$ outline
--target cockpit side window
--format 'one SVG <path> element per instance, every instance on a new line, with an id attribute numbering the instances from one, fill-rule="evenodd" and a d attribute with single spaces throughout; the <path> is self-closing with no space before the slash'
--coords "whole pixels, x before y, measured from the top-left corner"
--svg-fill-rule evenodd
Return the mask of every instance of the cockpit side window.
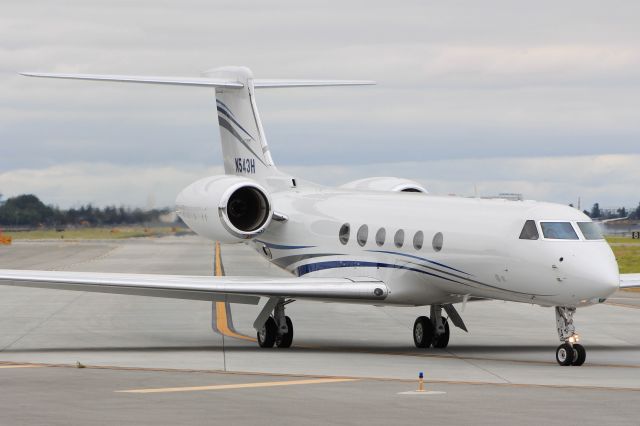
<path id="1" fill-rule="evenodd" d="M 578 240 L 579 238 L 570 222 L 540 222 L 541 227 L 544 237 L 548 239 L 573 240 Z"/>
<path id="2" fill-rule="evenodd" d="M 534 221 L 532 220 L 527 220 L 524 225 L 519 238 L 521 239 L 528 240 L 536 240 L 539 238 L 539 234 Z"/>
<path id="3" fill-rule="evenodd" d="M 604 238 L 598 225 L 592 222 L 577 222 L 578 226 L 580 229 L 583 235 L 586 240 L 600 240 Z"/>

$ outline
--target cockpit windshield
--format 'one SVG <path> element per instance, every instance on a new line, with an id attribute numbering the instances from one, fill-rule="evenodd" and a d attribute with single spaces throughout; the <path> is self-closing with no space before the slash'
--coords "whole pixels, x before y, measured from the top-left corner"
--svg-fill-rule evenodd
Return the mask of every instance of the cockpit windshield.
<path id="1" fill-rule="evenodd" d="M 578 240 L 579 238 L 570 222 L 540 222 L 541 227 L 544 237 L 548 239 L 573 240 Z"/>
<path id="2" fill-rule="evenodd" d="M 604 238 L 600 229 L 598 225 L 592 222 L 577 222 L 578 225 L 583 235 L 586 240 L 600 240 Z"/>

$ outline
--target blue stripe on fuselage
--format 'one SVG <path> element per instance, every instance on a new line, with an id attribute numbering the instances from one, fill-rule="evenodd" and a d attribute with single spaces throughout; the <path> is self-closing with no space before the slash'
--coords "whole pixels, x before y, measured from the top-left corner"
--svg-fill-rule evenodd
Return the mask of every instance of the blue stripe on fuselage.
<path id="1" fill-rule="evenodd" d="M 300 276 L 313 272 L 328 269 L 351 267 L 364 267 L 387 268 L 400 269 L 407 270 L 428 275 L 449 281 L 468 286 L 470 285 L 445 277 L 425 271 L 400 265 L 376 262 L 360 261 L 326 261 L 324 262 L 311 263 L 297 267 L 297 275 Z"/>
<path id="2" fill-rule="evenodd" d="M 424 258 L 418 256 L 397 252 L 381 250 L 365 250 L 369 252 L 380 253 L 398 255 L 416 259 L 424 261 L 449 269 L 472 276 L 471 274 L 435 261 Z"/>

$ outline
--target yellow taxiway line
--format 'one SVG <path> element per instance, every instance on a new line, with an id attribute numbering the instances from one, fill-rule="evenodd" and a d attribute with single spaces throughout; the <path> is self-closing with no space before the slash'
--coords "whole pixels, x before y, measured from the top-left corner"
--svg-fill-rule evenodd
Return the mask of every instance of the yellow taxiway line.
<path id="1" fill-rule="evenodd" d="M 214 256 L 215 256 L 214 263 L 214 276 L 223 276 L 222 264 L 221 259 L 221 253 L 220 242 L 216 241 L 215 245 L 215 249 Z"/>
<path id="2" fill-rule="evenodd" d="M 228 324 L 228 317 L 227 310 L 228 306 L 226 302 L 216 302 L 216 327 L 220 333 L 225 336 L 255 342 L 256 338 L 240 334 L 231 329 Z M 222 276 L 224 275 L 222 266 L 220 242 L 216 240 L 215 247 L 214 272 L 214 276 Z"/>
<path id="3" fill-rule="evenodd" d="M 216 326 L 221 333 L 225 336 L 255 342 L 256 338 L 240 334 L 233 331 L 228 327 L 227 310 L 227 306 L 225 302 L 216 302 Z"/>
<path id="4" fill-rule="evenodd" d="M 0 365 L 0 369 L 4 369 L 23 368 L 36 368 L 43 367 L 42 365 L 26 364 L 11 364 L 9 365 Z"/>
<path id="5" fill-rule="evenodd" d="M 244 383 L 220 385 L 201 386 L 189 387 L 156 388 L 148 389 L 139 389 L 115 391 L 121 393 L 160 393 L 183 392 L 197 391 L 218 390 L 240 389 L 251 388 L 275 387 L 280 386 L 305 385 L 331 383 L 350 382 L 356 381 L 359 379 L 339 378 L 321 378 L 317 379 L 296 380 L 282 381 L 277 381 L 250 383 Z"/>

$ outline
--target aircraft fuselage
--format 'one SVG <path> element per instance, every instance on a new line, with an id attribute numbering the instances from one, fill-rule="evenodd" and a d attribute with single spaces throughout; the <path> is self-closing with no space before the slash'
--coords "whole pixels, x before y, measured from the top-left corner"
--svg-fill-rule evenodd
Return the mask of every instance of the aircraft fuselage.
<path id="1" fill-rule="evenodd" d="M 459 302 L 467 298 L 485 298 L 533 303 L 545 306 L 582 306 L 601 302 L 618 289 L 618 267 L 612 252 L 605 240 L 586 240 L 576 223 L 591 220 L 575 208 L 551 203 L 425 195 L 413 193 L 327 189 L 313 186 L 307 189 L 293 188 L 271 194 L 275 211 L 286 215 L 287 221 L 271 223 L 265 232 L 249 242 L 267 260 L 297 276 L 320 277 L 364 276 L 379 279 L 387 284 L 391 293 L 382 304 L 403 305 L 427 305 Z M 216 204 L 207 205 L 207 194 L 197 194 L 192 208 L 200 212 L 186 222 L 199 234 L 213 239 L 207 223 L 219 214 Z M 546 239 L 540 229 L 540 221 L 569 222 L 579 236 L 577 240 Z M 535 240 L 519 239 L 526 220 L 534 220 L 541 236 Z"/>

